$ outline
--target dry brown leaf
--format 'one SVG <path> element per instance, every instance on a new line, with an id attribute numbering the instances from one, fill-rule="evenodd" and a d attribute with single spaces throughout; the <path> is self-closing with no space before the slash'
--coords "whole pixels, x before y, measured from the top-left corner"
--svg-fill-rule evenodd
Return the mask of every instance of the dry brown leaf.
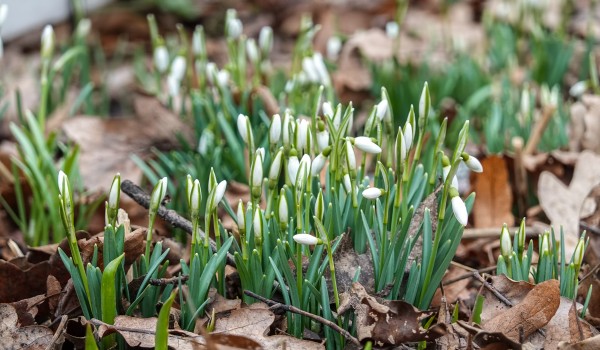
<path id="1" fill-rule="evenodd" d="M 514 218 L 512 211 L 513 198 L 509 180 L 508 172 L 504 158 L 497 156 L 490 156 L 481 160 L 485 172 L 474 175 L 474 191 L 478 194 L 473 208 L 474 226 L 478 228 L 500 227 L 505 223 L 510 226 L 514 224 Z"/>
<path id="2" fill-rule="evenodd" d="M 46 277 L 49 275 L 50 267 L 47 261 L 32 265 L 28 265 L 24 268 L 16 265 L 12 262 L 8 262 L 0 259 L 0 281 L 10 281 L 10 283 L 0 283 L 0 302 L 13 302 L 38 295 L 46 293 Z"/>
<path id="3" fill-rule="evenodd" d="M 582 152 L 575 166 L 573 178 L 567 188 L 558 178 L 551 173 L 546 171 L 541 173 L 538 185 L 538 195 L 541 207 L 549 218 L 556 232 L 560 232 L 560 227 L 564 227 L 565 237 L 565 247 L 566 259 L 569 260 L 574 249 L 578 241 L 580 232 L 579 227 L 580 214 L 585 200 L 588 195 L 593 188 L 600 183 L 600 156 L 586 150 Z"/>
<path id="4" fill-rule="evenodd" d="M 565 341 L 559 342 L 558 347 L 559 350 L 595 350 L 600 349 L 600 335 L 598 335 L 593 337 L 586 339 L 582 341 L 572 343 Z"/>
<path id="5" fill-rule="evenodd" d="M 340 305 L 338 313 L 342 314 L 351 309 L 355 311 L 357 337 L 360 341 L 371 338 L 377 346 L 390 345 L 397 345 L 408 342 L 414 342 L 426 340 L 431 341 L 446 334 L 447 328 L 445 324 L 432 325 L 429 329 L 423 329 L 421 321 L 431 314 L 420 311 L 410 304 L 400 300 L 386 300 L 381 303 L 367 293 L 363 286 L 356 282 L 352 286 L 351 290 L 340 295 Z"/>
<path id="6" fill-rule="evenodd" d="M 91 116 L 80 116 L 69 119 L 61 126 L 68 139 L 79 145 L 80 149 L 79 161 L 81 176 L 87 189 L 91 191 L 105 191 L 111 183 L 115 173 L 120 172 L 122 178 L 129 179 L 137 183 L 141 176 L 141 171 L 131 159 L 131 154 L 137 154 L 143 157 L 147 156 L 147 152 L 152 146 L 161 149 L 168 149 L 177 145 L 176 135 L 180 133 L 188 142 L 193 143 L 191 128 L 180 118 L 154 98 L 140 96 L 135 99 L 134 105 L 136 113 L 136 118 L 105 119 Z"/>
<path id="7" fill-rule="evenodd" d="M 44 350 L 53 337 L 53 333 L 48 327 L 42 326 L 35 326 L 19 327 L 17 312 L 13 306 L 8 304 L 0 304 L 0 336 L 2 349 L 9 350 L 15 349 L 16 350 Z"/>
<path id="8" fill-rule="evenodd" d="M 493 318 L 483 324 L 483 328 L 490 332 L 501 332 L 514 341 L 519 341 L 519 334 L 521 330 L 526 338 L 537 330 L 545 326 L 554 315 L 560 304 L 560 293 L 558 280 L 549 280 L 536 285 L 527 295 L 522 302 L 509 309 L 498 314 Z"/>
<path id="9" fill-rule="evenodd" d="M 264 303 L 254 303 L 249 308 L 245 308 L 234 310 L 227 316 L 216 320 L 214 333 L 223 333 L 233 335 L 241 335 L 249 337 L 256 341 L 266 349 L 279 349 L 283 348 L 291 350 L 321 350 L 325 347 L 321 344 L 284 335 L 267 336 L 269 328 L 276 318 Z"/>

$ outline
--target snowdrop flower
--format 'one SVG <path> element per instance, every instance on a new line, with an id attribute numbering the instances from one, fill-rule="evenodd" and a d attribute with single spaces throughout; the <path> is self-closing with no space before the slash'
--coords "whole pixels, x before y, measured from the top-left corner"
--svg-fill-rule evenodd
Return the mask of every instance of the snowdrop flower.
<path id="1" fill-rule="evenodd" d="M 213 204 L 214 204 L 213 211 L 219 203 L 220 203 L 224 196 L 226 190 L 227 182 L 225 179 L 218 184 L 216 188 L 215 193 Z"/>
<path id="2" fill-rule="evenodd" d="M 53 28 L 51 25 L 46 25 L 43 30 L 41 38 L 41 55 L 43 59 L 50 59 L 53 55 L 55 43 L 55 36 Z"/>
<path id="3" fill-rule="evenodd" d="M 107 204 L 107 206 L 109 210 L 113 210 L 116 212 L 118 209 L 120 193 L 120 186 L 121 180 L 120 173 L 117 173 L 113 179 L 110 189 Z"/>
<path id="4" fill-rule="evenodd" d="M 381 121 L 383 120 L 388 112 L 388 103 L 387 99 L 382 99 L 382 101 L 377 104 L 377 108 L 376 113 L 377 118 Z"/>
<path id="5" fill-rule="evenodd" d="M 224 69 L 221 70 L 220 69 L 216 75 L 216 81 L 218 85 L 221 89 L 226 89 L 228 84 L 230 75 L 228 71 Z"/>
<path id="6" fill-rule="evenodd" d="M 309 136 L 309 123 L 307 120 L 303 119 L 299 122 L 296 143 L 296 149 L 299 150 L 303 150 L 308 147 L 307 143 L 307 139 Z"/>
<path id="7" fill-rule="evenodd" d="M 411 123 L 407 121 L 407 122 L 405 125 L 403 134 L 404 134 L 405 145 L 407 149 L 410 149 L 413 139 L 413 130 L 412 125 Z"/>
<path id="8" fill-rule="evenodd" d="M 181 81 L 183 78 L 185 74 L 186 66 L 186 60 L 184 56 L 178 55 L 173 61 L 171 66 L 170 75 L 172 75 L 177 81 Z"/>
<path id="9" fill-rule="evenodd" d="M 540 252 L 542 255 L 545 254 L 549 254 L 549 233 L 547 230 L 542 236 L 542 240 Z"/>
<path id="10" fill-rule="evenodd" d="M 332 102 L 326 101 L 322 103 L 322 111 L 324 115 L 330 118 L 331 118 L 334 116 L 334 112 L 331 103 Z"/>
<path id="11" fill-rule="evenodd" d="M 281 118 L 279 114 L 275 114 L 272 119 L 271 124 L 269 128 L 269 140 L 271 144 L 277 144 L 280 139 L 281 135 L 282 123 Z"/>
<path id="12" fill-rule="evenodd" d="M 308 174 L 310 174 L 311 164 L 311 159 L 309 155 L 308 154 L 304 154 L 300 160 L 299 165 L 299 169 L 297 173 L 297 178 L 295 183 L 298 187 L 302 181 L 302 185 L 306 179 Z"/>
<path id="13" fill-rule="evenodd" d="M 453 187 L 450 192 L 452 197 L 451 200 L 451 204 L 453 211 L 454 215 L 459 223 L 463 226 L 466 226 L 468 221 L 468 214 L 465 203 L 460 197 L 457 190 Z"/>
<path id="14" fill-rule="evenodd" d="M 161 74 L 165 72 L 166 72 L 167 69 L 169 65 L 169 54 L 167 49 L 165 45 L 164 47 L 162 44 L 157 46 L 154 50 L 153 56 L 154 64 L 156 68 Z"/>
<path id="15" fill-rule="evenodd" d="M 258 47 L 255 40 L 251 38 L 246 41 L 246 53 L 250 62 L 254 64 L 258 62 L 259 58 Z"/>
<path id="16" fill-rule="evenodd" d="M 284 227 L 286 227 L 289 219 L 288 214 L 288 207 L 287 200 L 285 194 L 284 189 L 281 189 L 280 196 L 279 195 L 278 216 L 280 224 Z"/>
<path id="17" fill-rule="evenodd" d="M 214 136 L 213 132 L 209 129 L 204 129 L 199 140 L 198 147 L 198 151 L 202 156 L 206 156 L 208 153 L 209 148 L 214 142 Z"/>
<path id="18" fill-rule="evenodd" d="M 329 134 L 327 130 L 323 129 L 322 131 L 318 131 L 316 135 L 317 141 L 317 145 L 320 152 L 322 152 L 325 148 L 329 146 Z"/>
<path id="19" fill-rule="evenodd" d="M 264 232 L 262 216 L 262 212 L 259 207 L 258 209 L 257 207 L 254 214 L 253 221 L 254 237 L 258 242 L 262 241 L 263 234 Z"/>
<path id="20" fill-rule="evenodd" d="M 250 140 L 252 137 L 251 132 L 251 128 L 250 124 L 249 117 L 242 114 L 239 114 L 237 120 L 237 125 L 238 131 L 244 142 L 248 145 Z"/>
<path id="21" fill-rule="evenodd" d="M 240 197 L 239 201 L 236 214 L 237 220 L 238 229 L 240 233 L 245 234 L 246 218 L 245 212 L 242 199 Z"/>
<path id="22" fill-rule="evenodd" d="M 257 148 L 255 152 L 256 154 L 260 155 L 261 159 L 261 163 L 265 158 L 265 153 L 266 155 L 264 147 L 260 147 L 258 148 Z"/>
<path id="23" fill-rule="evenodd" d="M 444 182 L 445 182 L 451 168 L 450 164 L 446 165 L 442 168 L 443 172 L 443 178 Z M 458 189 L 458 181 L 456 175 L 452 178 L 451 185 L 451 187 Z"/>
<path id="24" fill-rule="evenodd" d="M 263 57 L 267 57 L 270 52 L 272 48 L 273 42 L 273 31 L 271 27 L 267 26 L 266 26 L 261 29 L 259 36 L 259 46 Z"/>
<path id="25" fill-rule="evenodd" d="M 395 21 L 391 21 L 387 22 L 385 27 L 386 31 L 386 35 L 391 39 L 395 39 L 398 37 L 399 33 L 399 26 L 397 22 Z"/>
<path id="26" fill-rule="evenodd" d="M 289 181 L 294 185 L 296 182 L 300 164 L 299 165 L 299 160 L 297 156 L 295 151 L 292 152 L 294 153 L 290 152 L 290 157 L 288 160 L 287 168 Z"/>
<path id="27" fill-rule="evenodd" d="M 163 177 L 157 184 L 154 189 L 151 195 L 150 204 L 150 211 L 157 212 L 159 207 L 164 199 L 167 190 L 168 182 L 167 178 Z"/>
<path id="28" fill-rule="evenodd" d="M 231 18 L 227 21 L 226 26 L 226 34 L 229 39 L 236 39 L 240 37 L 243 31 L 243 25 L 241 21 L 237 18 Z"/>
<path id="29" fill-rule="evenodd" d="M 483 168 L 482 165 L 479 160 L 475 157 L 470 155 L 465 152 L 463 152 L 461 156 L 465 164 L 471 171 L 479 173 L 483 172 Z"/>
<path id="30" fill-rule="evenodd" d="M 193 34 L 192 39 L 192 51 L 194 55 L 199 56 L 203 54 L 205 50 L 204 32 L 202 26 L 196 26 L 196 28 Z"/>
<path id="31" fill-rule="evenodd" d="M 190 201 L 190 209 L 192 213 L 198 213 L 200 209 L 201 202 L 202 196 L 200 184 L 198 179 L 195 179 L 189 195 Z"/>
<path id="32" fill-rule="evenodd" d="M 425 82 L 424 85 L 420 98 L 419 103 L 419 121 L 418 125 L 422 127 L 425 123 L 426 118 L 428 118 L 429 114 L 429 109 L 431 104 L 430 95 L 428 87 L 428 82 Z"/>
<path id="33" fill-rule="evenodd" d="M 311 166 L 311 170 L 310 172 L 312 176 L 318 176 L 324 167 L 327 159 L 321 152 L 312 162 Z"/>
<path id="34" fill-rule="evenodd" d="M 315 67 L 315 63 L 311 57 L 307 56 L 303 58 L 302 63 L 303 72 L 305 73 L 307 78 L 309 82 L 311 82 L 315 83 L 320 81 L 320 76 L 316 66 Z"/>
<path id="35" fill-rule="evenodd" d="M 382 151 L 380 147 L 371 140 L 371 138 L 364 136 L 360 136 L 355 138 L 354 139 L 354 146 L 355 146 L 360 150 L 364 152 L 374 154 L 378 154 Z"/>
<path id="36" fill-rule="evenodd" d="M 352 186 L 350 176 L 349 174 L 345 174 L 343 178 L 343 182 L 344 188 L 347 193 L 351 193 L 352 191 Z"/>
<path id="37" fill-rule="evenodd" d="M 323 59 L 322 54 L 318 52 L 313 55 L 312 60 L 313 60 L 313 64 L 317 72 L 319 78 L 319 82 L 324 85 L 327 86 L 331 85 L 331 80 Z"/>
<path id="38" fill-rule="evenodd" d="M 500 245 L 501 255 L 505 257 L 505 259 L 509 259 L 507 258 L 512 255 L 512 242 L 508 228 L 506 224 L 504 224 L 501 231 L 500 240 Z"/>
<path id="39" fill-rule="evenodd" d="M 581 266 L 585 250 L 586 243 L 583 237 L 581 237 L 575 249 L 573 256 L 573 261 L 576 268 L 577 269 Z"/>
<path id="40" fill-rule="evenodd" d="M 327 44 L 327 58 L 333 61 L 337 60 L 338 57 L 342 47 L 342 43 L 341 39 L 337 36 L 333 36 L 328 39 Z"/>
<path id="41" fill-rule="evenodd" d="M 401 127 L 398 127 L 398 132 L 395 143 L 395 147 L 397 166 L 398 167 L 402 166 L 407 156 L 407 149 L 403 132 Z"/>
<path id="42" fill-rule="evenodd" d="M 71 198 L 70 185 L 67 175 L 61 170 L 60 169 L 58 176 L 58 186 L 60 194 L 63 198 Z"/>
<path id="43" fill-rule="evenodd" d="M 333 117 L 333 124 L 335 129 L 338 130 L 340 129 L 342 118 L 341 111 L 341 107 L 339 104 L 338 107 L 336 109 L 335 114 Z"/>
<path id="44" fill-rule="evenodd" d="M 348 167 L 352 174 L 356 172 L 356 158 L 353 147 L 352 146 L 350 142 L 351 141 L 346 141 L 345 143 L 346 149 L 345 147 L 346 153 L 346 160 Z"/>
<path id="45" fill-rule="evenodd" d="M 283 148 L 281 148 L 276 155 L 271 164 L 269 172 L 269 176 L 270 186 L 275 187 L 279 178 L 280 171 L 281 171 L 283 152 Z"/>
<path id="46" fill-rule="evenodd" d="M 378 188 L 374 187 L 370 187 L 364 190 L 363 189 L 362 196 L 365 198 L 373 200 L 378 198 L 385 193 L 384 192 L 384 191 Z"/>
<path id="47" fill-rule="evenodd" d="M 583 95 L 586 91 L 588 89 L 589 85 L 588 81 L 580 81 L 576 83 L 570 88 L 569 93 L 572 97 L 579 97 Z"/>
<path id="48" fill-rule="evenodd" d="M 179 95 L 180 87 L 180 81 L 176 79 L 176 77 L 172 75 L 168 75 L 170 76 L 167 76 L 167 84 L 169 95 L 169 96 L 174 97 Z"/>
<path id="49" fill-rule="evenodd" d="M 262 157 L 261 152 L 257 151 L 255 154 L 254 162 L 253 160 L 251 168 L 252 173 L 250 186 L 252 191 L 253 196 L 260 197 L 263 177 L 263 170 Z"/>
<path id="50" fill-rule="evenodd" d="M 86 18 L 82 18 L 78 23 L 75 32 L 77 37 L 79 38 L 83 38 L 87 37 L 90 31 L 91 27 L 91 23 L 90 19 Z M 2 20 L 0 17 L 0 27 L 2 24 Z M 1 13 L 0 15 L 1 18 Z M 0 11 L 1 12 L 1 8 Z"/>
<path id="51" fill-rule="evenodd" d="M 300 233 L 302 234 L 297 234 L 293 236 L 293 239 L 296 243 L 304 245 L 313 245 L 322 244 L 322 241 L 318 238 L 312 235 L 304 233 Z"/>
<path id="52" fill-rule="evenodd" d="M 283 127 L 282 134 L 283 142 L 284 146 L 289 147 L 291 142 L 291 134 L 292 136 L 296 126 L 293 117 L 290 115 L 289 110 L 286 110 L 283 121 Z"/>
<path id="53" fill-rule="evenodd" d="M 205 71 L 206 77 L 208 81 L 210 84 L 214 84 L 215 80 L 216 79 L 219 72 L 218 71 L 217 65 L 213 62 L 209 62 L 206 64 Z"/>

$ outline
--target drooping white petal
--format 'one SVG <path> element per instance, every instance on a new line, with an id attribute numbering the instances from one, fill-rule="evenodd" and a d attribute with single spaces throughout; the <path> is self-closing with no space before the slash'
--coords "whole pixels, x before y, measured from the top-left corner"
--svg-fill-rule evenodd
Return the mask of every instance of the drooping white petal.
<path id="1" fill-rule="evenodd" d="M 466 206 L 462 199 L 461 200 L 460 196 L 456 196 L 451 199 L 451 207 L 452 205 L 453 212 L 457 220 L 462 226 L 466 226 L 468 221 L 468 214 Z"/>
<path id="2" fill-rule="evenodd" d="M 354 145 L 360 150 L 364 152 L 374 154 L 378 154 L 382 151 L 380 147 L 371 140 L 371 138 L 363 136 L 358 136 L 360 137 L 356 137 L 354 141 Z"/>
<path id="3" fill-rule="evenodd" d="M 379 198 L 383 193 L 384 192 L 380 189 L 375 187 L 371 187 L 364 190 L 363 189 L 362 196 L 365 198 L 373 200 Z"/>
<path id="4" fill-rule="evenodd" d="M 318 238 L 312 235 L 304 233 L 300 233 L 302 234 L 297 234 L 293 236 L 293 239 L 296 243 L 304 245 L 316 245 L 318 242 Z"/>

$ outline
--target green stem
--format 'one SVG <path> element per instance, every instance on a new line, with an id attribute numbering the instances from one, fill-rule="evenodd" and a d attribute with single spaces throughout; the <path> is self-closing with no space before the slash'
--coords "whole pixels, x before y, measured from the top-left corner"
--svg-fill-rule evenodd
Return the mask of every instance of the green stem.
<path id="1" fill-rule="evenodd" d="M 39 109 L 38 114 L 38 122 L 41 128 L 45 128 L 45 122 L 47 114 L 47 108 L 49 97 L 50 89 L 49 91 L 50 86 L 49 81 L 49 67 L 50 61 L 46 59 L 42 62 L 41 85 L 42 90 L 41 92 Z"/>

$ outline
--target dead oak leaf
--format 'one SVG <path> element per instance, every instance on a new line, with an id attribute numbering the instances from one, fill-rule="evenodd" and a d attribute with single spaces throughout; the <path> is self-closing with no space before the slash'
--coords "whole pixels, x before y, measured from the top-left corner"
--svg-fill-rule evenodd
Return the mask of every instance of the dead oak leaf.
<path id="1" fill-rule="evenodd" d="M 433 325 L 427 330 L 421 326 L 423 320 L 432 314 L 415 309 L 412 305 L 400 300 L 382 301 L 381 303 L 374 297 L 368 294 L 362 285 L 356 282 L 349 291 L 340 295 L 340 305 L 338 313 L 343 314 L 352 308 L 356 315 L 356 328 L 359 341 L 370 339 L 378 346 L 391 345 L 397 345 L 408 342 L 416 342 L 425 340 L 430 341 L 442 336 L 447 332 L 446 324 L 439 324 Z"/>
<path id="2" fill-rule="evenodd" d="M 48 327 L 42 326 L 35 326 L 19 327 L 17 312 L 13 306 L 8 304 L 0 304 L 0 336 L 2 349 L 9 350 L 15 349 L 32 350 L 44 350 L 53 337 L 53 333 Z"/>
<path id="3" fill-rule="evenodd" d="M 515 341 L 519 340 L 521 330 L 526 338 L 539 329 L 545 326 L 555 314 L 560 304 L 560 293 L 558 280 L 548 280 L 537 285 L 532 289 L 520 303 L 511 308 L 500 313 L 495 317 L 483 324 L 483 328 L 490 332 L 502 332 L 509 338 Z"/>
<path id="4" fill-rule="evenodd" d="M 538 185 L 538 195 L 541 207 L 549 218 L 556 232 L 560 232 L 560 227 L 564 227 L 565 237 L 565 247 L 566 259 L 569 260 L 574 249 L 577 244 L 580 232 L 579 228 L 580 214 L 586 198 L 589 193 L 596 185 L 600 184 L 600 156 L 590 151 L 583 151 L 580 156 L 575 166 L 574 174 L 570 184 L 566 186 L 555 176 L 551 173 L 546 171 L 541 173 Z"/>

